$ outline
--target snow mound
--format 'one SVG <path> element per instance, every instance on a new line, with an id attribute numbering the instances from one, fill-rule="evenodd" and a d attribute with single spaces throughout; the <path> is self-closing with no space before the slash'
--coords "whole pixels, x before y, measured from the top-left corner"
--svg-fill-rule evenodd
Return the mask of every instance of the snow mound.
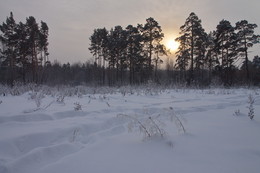
<path id="1" fill-rule="evenodd" d="M 28 92 L 19 96 L 0 96 L 0 173 L 69 173 L 73 172 L 82 173 L 88 172 L 95 173 L 111 172 L 116 173 L 140 172 L 144 173 L 157 172 L 171 172 L 196 173 L 205 172 L 242 173 L 246 172 L 258 173 L 260 169 L 260 134 L 260 98 L 258 90 L 240 89 L 220 89 L 198 90 L 187 89 L 179 90 L 143 90 L 132 90 L 128 92 L 114 89 L 112 93 L 108 88 L 93 95 L 82 89 L 84 93 L 68 96 L 60 96 L 55 98 L 58 94 L 49 95 L 41 93 L 39 100 L 32 99 L 32 93 Z M 248 97 L 250 93 L 254 98 L 254 119 L 250 120 L 248 116 Z M 144 130 L 140 124 L 145 125 L 154 135 L 148 137 L 144 134 Z M 158 129 L 163 131 L 163 137 L 156 135 Z M 185 131 L 179 129 L 180 123 L 184 126 Z M 76 104 L 81 109 L 75 109 Z"/>

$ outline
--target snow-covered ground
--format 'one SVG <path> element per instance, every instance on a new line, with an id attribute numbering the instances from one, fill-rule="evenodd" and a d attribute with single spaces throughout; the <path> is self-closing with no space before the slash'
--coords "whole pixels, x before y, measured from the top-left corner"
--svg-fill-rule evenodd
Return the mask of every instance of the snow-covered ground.
<path id="1" fill-rule="evenodd" d="M 198 90 L 186 89 L 158 90 L 154 91 L 148 89 L 104 92 L 76 94 L 67 95 L 49 91 L 49 95 L 41 91 L 35 92 L 30 91 L 18 96 L 7 94 L 0 96 L 0 173 L 129 173 L 200 173 L 204 172 L 217 173 L 259 173 L 260 169 L 260 90 L 240 89 L 216 89 Z M 163 138 L 159 136 L 145 137 L 145 133 L 140 124 L 144 125 L 149 129 L 153 125 L 152 120 L 157 124 L 160 130 L 164 131 Z M 248 115 L 248 98 L 250 93 L 255 100 L 253 105 L 255 118 L 251 121 Z M 185 134 L 181 127 L 180 123 L 185 127 Z"/>

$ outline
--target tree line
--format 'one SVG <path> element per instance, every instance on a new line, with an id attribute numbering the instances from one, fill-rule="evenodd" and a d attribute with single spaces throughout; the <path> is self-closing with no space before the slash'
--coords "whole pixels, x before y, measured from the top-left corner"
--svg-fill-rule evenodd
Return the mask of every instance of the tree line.
<path id="1" fill-rule="evenodd" d="M 251 83 L 256 85 L 260 85 L 260 57 L 256 55 L 251 62 L 249 58 L 248 53 L 253 45 L 259 43 L 259 35 L 254 34 L 254 29 L 258 26 L 243 20 L 239 21 L 233 27 L 229 21 L 225 20 L 220 21 L 215 30 L 208 33 L 204 31 L 201 21 L 195 13 L 191 13 L 180 28 L 180 36 L 175 40 L 181 43 L 175 55 L 177 59 L 173 59 L 168 56 L 170 53 L 162 43 L 164 36 L 162 29 L 158 22 L 153 18 L 147 18 L 145 24 L 129 25 L 125 28 L 119 25 L 114 27 L 109 30 L 105 28 L 100 28 L 94 29 L 93 33 L 90 37 L 90 44 L 89 49 L 93 56 L 93 60 L 85 63 L 71 64 L 68 63 L 62 64 L 57 61 L 51 63 L 48 58 L 48 33 L 49 29 L 46 23 L 41 21 L 40 26 L 32 16 L 27 18 L 25 23 L 20 22 L 16 23 L 11 12 L 10 15 L 0 27 L 1 33 L 0 37 L 2 45 L 0 56 L 0 82 L 5 84 L 7 83 L 11 85 L 16 81 L 26 83 L 31 82 L 54 85 L 63 84 L 77 85 L 81 84 L 94 85 L 107 85 L 111 86 L 120 85 L 136 85 L 151 82 L 159 84 L 169 84 L 194 85 L 207 86 L 213 84 L 229 86 L 237 84 L 242 85 Z M 166 68 L 159 68 L 163 62 L 161 57 L 166 57 Z M 238 63 L 242 61 L 242 65 Z"/>
<path id="2" fill-rule="evenodd" d="M 40 27 L 36 20 L 33 16 L 27 17 L 25 23 L 20 22 L 16 24 L 12 11 L 9 17 L 0 25 L 0 29 L 1 33 L 0 38 L 2 45 L 0 53 L 0 61 L 1 69 L 0 71 L 1 75 L 0 80 L 9 84 L 13 85 L 15 80 L 21 80 L 25 83 L 28 82 L 32 82 L 37 83 L 43 80 L 44 66 L 49 63 L 48 56 L 48 34 L 49 28 L 45 22 L 41 21 Z"/>
<path id="3" fill-rule="evenodd" d="M 116 26 L 112 29 L 108 30 L 104 28 L 95 29 L 94 32 L 90 38 L 91 44 L 89 49 L 95 58 L 95 62 L 96 66 L 100 68 L 99 77 L 100 83 L 103 84 L 108 83 L 109 85 L 113 85 L 117 83 L 123 84 L 128 81 L 131 84 L 138 84 L 143 83 L 148 80 L 158 80 L 158 65 L 162 63 L 161 56 L 167 55 L 167 51 L 165 46 L 161 42 L 163 39 L 164 35 L 160 26 L 157 21 L 152 18 L 147 18 L 145 25 L 139 24 L 137 26 L 129 25 L 124 29 L 120 26 Z M 125 78 L 129 79 L 126 81 Z"/>
<path id="4" fill-rule="evenodd" d="M 238 21 L 234 27 L 228 20 L 223 20 L 217 25 L 216 30 L 209 33 L 206 33 L 201 23 L 201 21 L 196 14 L 192 12 L 180 28 L 180 36 L 175 40 L 181 43 L 176 53 L 176 60 L 175 65 L 170 65 L 167 61 L 165 74 L 169 74 L 169 70 L 174 71 L 172 75 L 164 75 L 167 79 L 163 80 L 181 83 L 187 85 L 209 85 L 213 82 L 230 86 L 236 83 L 258 83 L 259 81 L 256 74 L 258 69 L 258 56 L 255 56 L 253 62 L 249 61 L 248 50 L 255 44 L 259 43 L 259 35 L 254 35 L 254 30 L 258 25 L 252 24 L 245 20 Z M 118 83 L 122 83 L 122 79 L 128 78 L 129 84 L 138 84 L 151 80 L 159 84 L 162 80 L 162 76 L 158 77 L 158 65 L 163 62 L 160 57 L 165 56 L 170 53 L 161 42 L 164 36 L 161 27 L 156 20 L 152 18 L 148 18 L 145 24 L 135 26 L 129 25 L 124 29 L 120 26 L 116 26 L 109 31 L 105 28 L 95 29 L 93 35 L 90 37 L 91 45 L 89 49 L 95 58 L 97 67 L 100 67 L 99 78 L 102 84 L 106 83 L 110 84 Z M 242 66 L 237 63 L 242 59 Z"/>
<path id="5" fill-rule="evenodd" d="M 242 20 L 236 23 L 233 27 L 230 22 L 226 20 L 221 20 L 217 26 L 215 31 L 213 31 L 207 34 L 201 25 L 201 21 L 195 13 L 191 13 L 184 23 L 180 28 L 180 35 L 176 40 L 180 42 L 180 46 L 176 54 L 177 58 L 175 67 L 182 72 L 183 80 L 186 80 L 188 84 L 195 83 L 200 83 L 205 79 L 203 74 L 207 73 L 208 77 L 208 83 L 211 83 L 212 77 L 213 76 L 219 80 L 225 85 L 230 86 L 235 82 L 236 73 L 238 73 L 238 67 L 236 64 L 241 58 L 243 63 L 241 70 L 245 72 L 239 76 L 240 80 L 244 80 L 245 83 L 253 82 L 252 81 L 253 74 L 250 74 L 250 67 L 252 72 L 253 68 L 249 61 L 248 50 L 255 44 L 259 43 L 260 36 L 254 34 L 254 30 L 257 26 L 256 24 L 252 24 L 245 20 Z M 256 62 L 259 57 L 257 55 L 253 61 Z"/>

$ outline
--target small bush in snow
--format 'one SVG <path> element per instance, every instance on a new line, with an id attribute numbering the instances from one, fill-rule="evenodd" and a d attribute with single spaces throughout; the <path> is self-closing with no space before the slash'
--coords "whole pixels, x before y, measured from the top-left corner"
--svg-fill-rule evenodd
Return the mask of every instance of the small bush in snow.
<path id="1" fill-rule="evenodd" d="M 238 109 L 237 111 L 236 109 L 233 115 L 236 116 L 240 116 L 241 114 L 240 110 Z"/>
<path id="2" fill-rule="evenodd" d="M 172 107 L 169 107 L 170 115 L 172 123 L 173 122 L 174 122 L 180 133 L 181 132 L 186 133 L 186 130 L 181 120 L 174 111 Z"/>
<path id="3" fill-rule="evenodd" d="M 42 100 L 45 96 L 44 95 L 42 92 L 32 92 L 30 95 L 30 99 L 34 100 L 37 107 L 38 108 L 40 108 Z"/>
<path id="4" fill-rule="evenodd" d="M 170 118 L 172 122 L 174 122 L 179 132 L 186 133 L 186 130 L 181 119 L 174 111 L 172 107 L 168 108 L 167 108 L 163 118 L 162 116 L 162 119 L 160 114 L 158 115 L 152 116 L 148 109 L 145 109 L 144 112 L 145 113 L 143 116 L 139 115 L 118 114 L 117 117 L 121 117 L 126 118 L 129 120 L 128 127 L 129 131 L 132 131 L 132 129 L 136 128 L 140 130 L 144 137 L 144 139 L 147 139 L 159 137 L 164 138 L 168 133 L 166 130 L 165 124 L 167 124 L 163 122 L 163 120 L 167 121 L 168 120 L 164 118 Z"/>
<path id="5" fill-rule="evenodd" d="M 255 100 L 253 96 L 250 94 L 248 98 L 248 102 L 249 106 L 247 107 L 249 110 L 248 115 L 251 120 L 254 118 L 254 104 Z"/>
<path id="6" fill-rule="evenodd" d="M 157 119 L 161 116 L 159 115 L 153 117 L 151 116 L 141 119 L 137 118 L 137 116 L 133 116 L 125 114 L 118 114 L 117 117 L 123 117 L 129 119 L 130 121 L 128 125 L 129 132 L 130 130 L 131 132 L 133 128 L 137 127 L 144 136 L 144 139 L 147 139 L 155 137 L 164 137 L 166 133 L 164 129 L 162 127 L 163 124 Z"/>
<path id="7" fill-rule="evenodd" d="M 57 97 L 56 102 L 61 104 L 65 104 L 64 99 L 65 99 L 65 95 L 61 95 Z"/>
<path id="8" fill-rule="evenodd" d="M 254 89 L 254 93 L 255 95 L 259 95 L 259 91 L 256 89 Z"/>
<path id="9" fill-rule="evenodd" d="M 70 141 L 71 142 L 75 142 L 77 137 L 79 134 L 80 129 L 76 128 L 73 132 L 72 137 Z"/>
<path id="10" fill-rule="evenodd" d="M 109 99 L 110 98 L 105 95 L 101 95 L 100 94 L 99 99 L 101 102 L 105 102 L 108 107 L 110 107 L 110 104 L 108 103 Z"/>
<path id="11" fill-rule="evenodd" d="M 82 110 L 82 106 L 79 102 L 75 102 L 74 105 L 75 105 L 74 109 L 75 111 L 79 111 Z"/>

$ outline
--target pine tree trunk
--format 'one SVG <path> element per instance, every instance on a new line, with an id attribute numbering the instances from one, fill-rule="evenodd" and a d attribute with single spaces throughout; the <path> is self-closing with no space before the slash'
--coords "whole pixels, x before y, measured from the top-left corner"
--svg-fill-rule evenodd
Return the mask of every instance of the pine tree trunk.
<path id="1" fill-rule="evenodd" d="M 25 55 L 21 55 L 23 56 L 22 59 L 22 66 L 23 64 L 22 70 L 22 74 L 23 82 L 25 85 L 26 81 L 25 76 L 26 70 L 25 63 L 26 65 Z"/>
<path id="2" fill-rule="evenodd" d="M 247 82 L 249 82 L 250 77 L 249 73 L 248 60 L 248 56 L 247 47 L 245 53 L 246 54 L 245 61 L 246 69 L 246 73 L 247 77 L 246 75 L 247 79 Z"/>
<path id="3" fill-rule="evenodd" d="M 105 70 L 105 57 L 103 57 L 103 61 L 102 72 L 102 84 L 105 85 L 105 73 L 106 75 Z"/>
<path id="4" fill-rule="evenodd" d="M 10 78 L 9 82 L 10 86 L 12 86 L 13 88 L 14 84 L 14 56 L 12 52 L 12 56 L 10 58 L 10 67 L 9 65 L 10 71 Z"/>
<path id="5" fill-rule="evenodd" d="M 150 28 L 150 36 L 149 40 L 150 38 L 149 47 L 149 69 L 148 69 L 149 71 L 148 76 L 149 74 L 148 78 L 151 78 L 152 76 L 152 39 L 153 41 L 152 35 L 152 31 Z"/>
<path id="6" fill-rule="evenodd" d="M 249 74 L 248 61 L 248 57 L 247 44 L 245 35 L 244 34 L 244 38 L 245 44 L 244 42 L 245 54 L 245 59 L 246 73 L 246 79 L 248 83 L 249 81 L 249 76 L 250 78 Z"/>
<path id="7" fill-rule="evenodd" d="M 193 72 L 194 66 L 194 31 L 193 26 L 194 28 L 193 24 L 192 22 L 191 40 L 191 64 L 190 71 L 190 75 L 188 83 L 189 86 L 193 80 L 194 76 Z"/>
<path id="8" fill-rule="evenodd" d="M 133 79 L 132 81 L 133 75 L 133 71 L 132 58 L 130 58 L 129 71 L 129 81 L 131 86 L 133 83 Z"/>

